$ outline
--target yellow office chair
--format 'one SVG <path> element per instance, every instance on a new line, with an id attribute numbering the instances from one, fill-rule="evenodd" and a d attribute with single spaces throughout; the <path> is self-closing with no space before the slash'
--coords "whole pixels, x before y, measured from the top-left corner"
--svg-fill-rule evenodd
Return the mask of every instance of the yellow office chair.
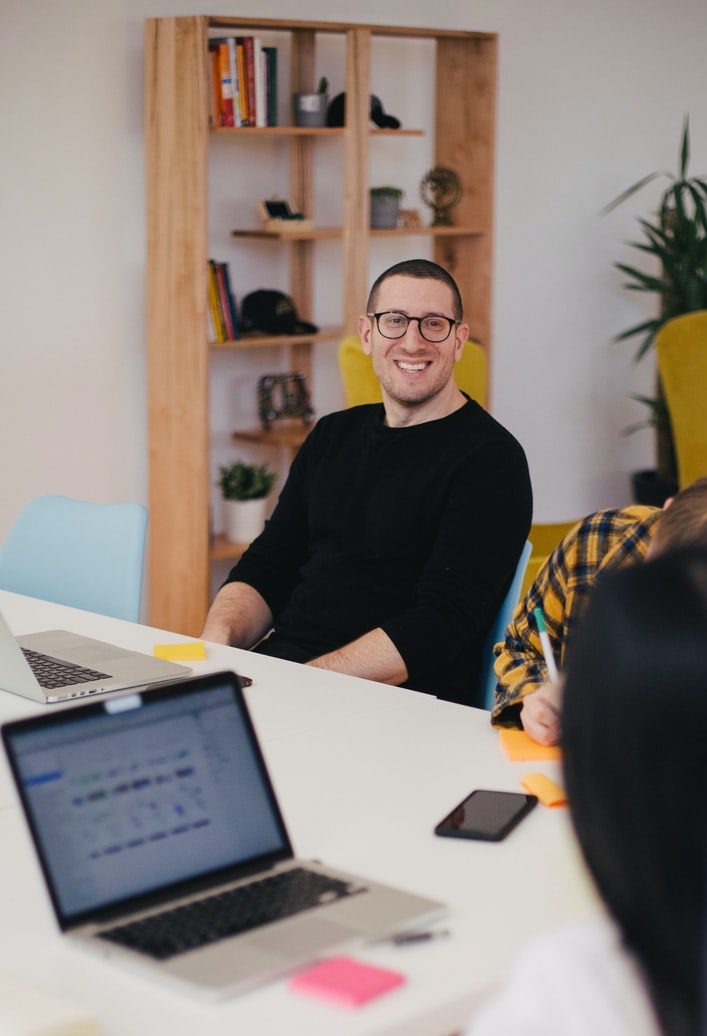
<path id="1" fill-rule="evenodd" d="M 699 310 L 674 318 L 663 325 L 656 338 L 659 371 L 672 426 L 678 471 L 679 488 L 684 488 L 700 476 L 707 475 L 707 409 L 705 402 L 707 395 L 707 310 Z"/>
<path id="2" fill-rule="evenodd" d="M 371 358 L 364 353 L 358 335 L 350 335 L 339 344 L 338 361 L 344 389 L 346 405 L 351 406 L 382 401 L 381 389 L 373 370 Z M 485 407 L 487 394 L 487 371 L 488 367 L 486 354 L 479 344 L 471 340 L 466 343 L 462 356 L 455 369 L 457 385 L 481 405 Z"/>
<path id="3" fill-rule="evenodd" d="M 581 519 L 571 521 L 551 523 L 534 523 L 531 527 L 529 538 L 533 545 L 532 552 L 525 570 L 520 593 L 520 598 L 524 597 L 530 587 L 549 556 L 562 539 Z"/>

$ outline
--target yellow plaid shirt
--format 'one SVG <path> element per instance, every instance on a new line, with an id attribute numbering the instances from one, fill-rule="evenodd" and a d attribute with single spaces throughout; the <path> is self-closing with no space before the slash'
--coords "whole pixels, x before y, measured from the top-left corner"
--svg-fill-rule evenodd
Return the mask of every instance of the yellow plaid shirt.
<path id="1" fill-rule="evenodd" d="M 506 631 L 505 641 L 495 646 L 496 661 L 494 668 L 497 679 L 491 722 L 501 725 L 520 725 L 519 715 L 521 699 L 549 679 L 533 614 L 534 608 L 542 608 L 555 659 L 560 670 L 563 665 L 568 640 L 584 606 L 588 592 L 602 571 L 628 566 L 646 557 L 660 509 L 637 505 L 618 510 L 606 510 L 588 516 L 566 535 L 547 561 L 518 607 Z"/>

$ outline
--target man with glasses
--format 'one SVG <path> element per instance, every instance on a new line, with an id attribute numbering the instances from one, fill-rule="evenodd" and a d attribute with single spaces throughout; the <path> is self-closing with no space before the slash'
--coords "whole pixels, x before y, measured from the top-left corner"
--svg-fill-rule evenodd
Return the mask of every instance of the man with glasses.
<path id="1" fill-rule="evenodd" d="M 276 508 L 265 529 L 232 570 L 210 609 L 202 637 L 323 668 L 424 691 L 451 701 L 474 704 L 484 639 L 508 586 L 531 523 L 531 491 L 525 454 L 515 438 L 455 385 L 454 370 L 468 336 L 458 287 L 446 270 L 429 260 L 409 260 L 389 268 L 375 281 L 358 328 L 364 352 L 371 356 L 384 401 L 325 416 L 316 424 L 294 461 Z"/>

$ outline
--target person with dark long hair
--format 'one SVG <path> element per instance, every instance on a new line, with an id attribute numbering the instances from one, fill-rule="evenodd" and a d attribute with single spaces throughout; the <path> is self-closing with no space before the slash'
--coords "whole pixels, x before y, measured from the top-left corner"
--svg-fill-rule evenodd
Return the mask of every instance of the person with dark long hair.
<path id="1" fill-rule="evenodd" d="M 705 920 L 707 913 L 707 553 L 691 550 L 665 554 L 641 566 L 606 575 L 595 588 L 567 655 L 561 737 L 565 781 L 573 823 L 587 865 L 607 910 L 606 918 L 545 936 L 527 948 L 504 991 L 482 1009 L 469 1030 L 469 1036 L 513 1036 L 519 1034 L 585 1036 L 701 1036 L 700 1016 L 704 1000 Z"/>

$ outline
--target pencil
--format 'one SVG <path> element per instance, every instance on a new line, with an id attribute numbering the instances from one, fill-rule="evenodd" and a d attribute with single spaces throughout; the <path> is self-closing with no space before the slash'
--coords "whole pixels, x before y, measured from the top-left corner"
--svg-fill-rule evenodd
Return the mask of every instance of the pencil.
<path id="1" fill-rule="evenodd" d="M 542 608 L 538 607 L 533 611 L 544 657 L 548 671 L 549 677 L 551 682 L 556 681 L 558 676 L 557 669 L 548 633 L 546 627 Z"/>

